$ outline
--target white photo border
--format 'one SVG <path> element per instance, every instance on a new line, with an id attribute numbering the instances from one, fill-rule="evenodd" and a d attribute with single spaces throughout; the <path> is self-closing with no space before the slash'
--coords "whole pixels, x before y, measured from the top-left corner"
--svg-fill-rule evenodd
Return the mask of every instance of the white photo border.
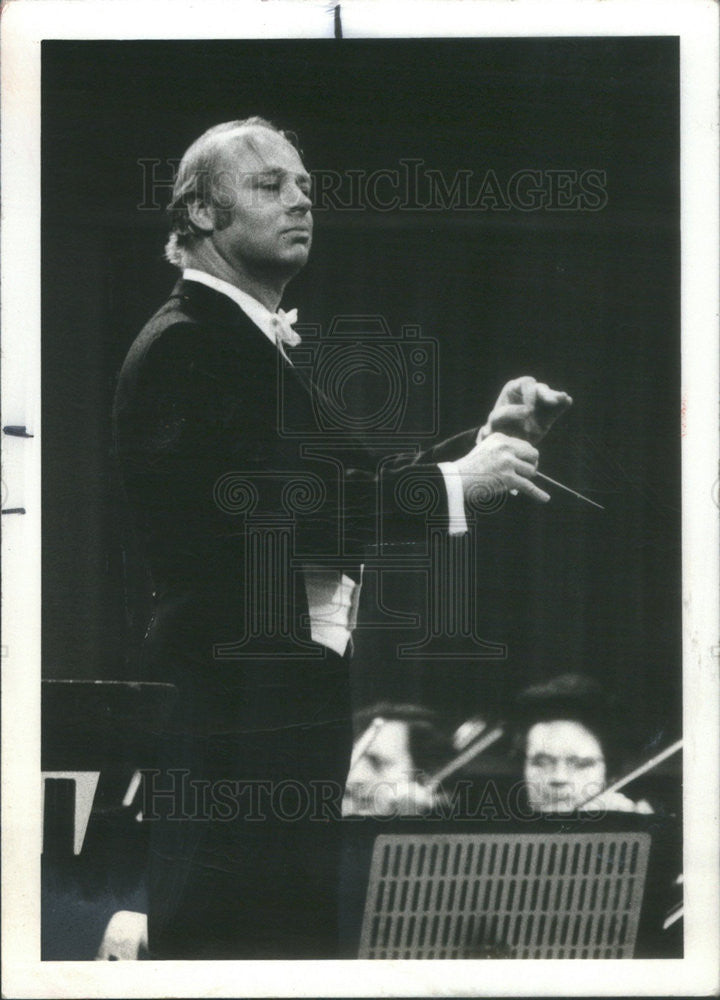
<path id="1" fill-rule="evenodd" d="M 27 426 L 33 439 L 3 438 L 3 508 L 25 508 L 26 515 L 3 518 L 2 762 L 3 994 L 10 997 L 387 996 L 711 995 L 719 990 L 718 815 L 718 675 L 720 655 L 718 632 L 718 232 L 718 5 L 711 0 L 415 0 L 410 2 L 351 0 L 342 4 L 343 37 L 679 36 L 681 69 L 681 138 L 683 486 L 683 602 L 685 957 L 678 960 L 485 962 L 479 972 L 477 962 L 196 962 L 88 963 L 40 961 L 40 543 L 41 461 L 40 304 L 40 44 L 43 39 L 286 38 L 332 37 L 334 4 L 283 0 L 192 4 L 184 0 L 14 0 L 2 8 L 2 173 L 3 195 L 2 265 L 2 424 Z"/>

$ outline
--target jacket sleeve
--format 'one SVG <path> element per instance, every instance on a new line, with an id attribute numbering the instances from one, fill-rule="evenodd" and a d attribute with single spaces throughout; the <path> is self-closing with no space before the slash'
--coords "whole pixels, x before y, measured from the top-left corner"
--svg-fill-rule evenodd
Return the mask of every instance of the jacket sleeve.
<path id="1" fill-rule="evenodd" d="M 373 455 L 362 443 L 333 461 L 304 457 L 296 446 L 273 435 L 273 408 L 253 405 L 252 373 L 246 370 L 238 377 L 227 377 L 231 360 L 203 330 L 188 323 L 165 329 L 146 349 L 134 371 L 130 393 L 119 394 L 118 441 L 126 473 L 146 523 L 190 558 L 201 559 L 210 535 L 215 543 L 234 544 L 242 516 L 252 513 L 281 521 L 289 515 L 295 519 L 300 554 L 307 558 L 338 554 L 359 560 L 369 549 L 426 541 L 429 523 L 448 526 L 447 490 L 438 462 L 455 460 L 472 448 L 478 429 L 469 430 L 420 453 Z M 319 504 L 307 495 L 318 485 L 324 498 Z M 264 398 L 273 396 L 262 386 Z"/>
<path id="2" fill-rule="evenodd" d="M 474 447 L 478 428 L 472 428 L 435 445 L 423 452 L 376 457 L 368 470 L 350 469 L 346 478 L 345 523 L 346 536 L 352 539 L 357 550 L 363 547 L 376 549 L 393 548 L 427 540 L 430 525 L 450 531 L 447 485 L 438 463 L 456 461 Z M 375 520 L 369 524 L 370 512 Z"/>

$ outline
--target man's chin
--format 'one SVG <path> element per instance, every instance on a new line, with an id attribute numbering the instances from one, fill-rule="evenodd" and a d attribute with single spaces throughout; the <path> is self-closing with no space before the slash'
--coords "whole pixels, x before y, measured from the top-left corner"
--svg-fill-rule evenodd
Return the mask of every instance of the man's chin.
<path id="1" fill-rule="evenodd" d="M 309 245 L 298 244 L 289 248 L 278 258 L 274 262 L 277 269 L 290 276 L 292 276 L 297 273 L 307 264 L 309 257 Z"/>

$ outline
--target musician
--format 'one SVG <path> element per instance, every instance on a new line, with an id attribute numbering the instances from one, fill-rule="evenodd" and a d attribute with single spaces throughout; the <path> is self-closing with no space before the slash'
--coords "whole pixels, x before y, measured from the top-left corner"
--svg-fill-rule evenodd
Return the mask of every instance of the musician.
<path id="1" fill-rule="evenodd" d="M 343 814 L 384 816 L 424 814 L 437 806 L 439 791 L 427 784 L 427 779 L 453 756 L 452 741 L 444 731 L 437 713 L 418 705 L 379 703 L 354 714 L 354 728 L 358 735 L 355 741 L 343 802 Z"/>
<path id="2" fill-rule="evenodd" d="M 486 422 L 424 453 L 383 463 L 381 474 L 359 440 L 342 455 L 312 457 L 278 426 L 278 410 L 292 427 L 315 425 L 314 387 L 293 360 L 293 314 L 278 310 L 286 285 L 308 262 L 313 236 L 309 175 L 295 146 L 267 120 L 252 118 L 213 127 L 190 146 L 180 164 L 170 207 L 172 225 L 166 255 L 182 274 L 170 297 L 133 343 L 119 377 L 114 412 L 117 449 L 125 488 L 155 585 L 155 607 L 142 652 L 145 675 L 177 684 L 180 698 L 165 743 L 165 767 L 147 783 L 146 815 L 154 819 L 150 883 L 149 944 L 153 956 L 175 958 L 332 957 L 335 937 L 334 893 L 340 805 L 351 749 L 349 666 L 365 545 L 373 543 L 379 515 L 386 538 L 402 542 L 426 537 L 425 514 L 404 506 L 397 486 L 403 476 L 414 475 L 437 497 L 435 515 L 445 516 L 449 531 L 466 531 L 464 501 L 478 484 L 518 491 L 538 503 L 550 499 L 533 481 L 539 457 L 535 445 L 572 400 L 527 376 L 507 383 Z"/>
<path id="3" fill-rule="evenodd" d="M 635 802 L 619 791 L 607 791 L 608 785 L 617 778 L 627 749 L 627 741 L 618 717 L 618 708 L 594 679 L 580 674 L 564 674 L 523 691 L 516 702 L 513 743 L 523 762 L 523 776 L 529 807 L 539 813 L 568 813 L 581 810 L 586 804 L 594 810 L 651 813 L 653 808 L 644 800 Z"/>

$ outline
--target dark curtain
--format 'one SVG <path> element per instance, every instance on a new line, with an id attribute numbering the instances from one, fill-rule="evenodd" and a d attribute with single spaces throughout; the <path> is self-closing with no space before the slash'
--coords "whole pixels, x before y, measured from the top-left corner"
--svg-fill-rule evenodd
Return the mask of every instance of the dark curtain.
<path id="1" fill-rule="evenodd" d="M 396 646 L 420 639 L 419 630 L 370 629 L 357 636 L 356 697 L 362 704 L 385 697 L 425 701 L 461 716 L 501 703 L 520 685 L 569 669 L 593 672 L 618 693 L 640 730 L 675 732 L 679 726 L 681 669 L 680 525 L 679 145 L 678 43 L 674 38 L 540 39 L 259 42 L 48 42 L 43 45 L 43 636 L 45 677 L 134 678 L 149 589 L 126 530 L 110 459 L 110 411 L 115 379 L 128 345 L 176 280 L 162 256 L 166 227 L 167 178 L 186 145 L 213 123 L 258 113 L 298 132 L 307 166 L 325 176 L 389 170 L 400 180 L 402 205 L 388 210 L 359 201 L 354 210 L 318 206 L 312 262 L 287 290 L 285 305 L 299 307 L 301 321 L 328 329 L 336 316 L 381 316 L 396 336 L 409 324 L 437 343 L 437 401 L 411 390 L 407 427 L 434 406 L 443 437 L 482 421 L 505 380 L 526 372 L 572 393 L 576 405 L 543 445 L 541 469 L 604 505 L 604 513 L 552 488 L 552 504 L 538 509 L 520 497 L 479 518 L 476 545 L 476 628 L 481 639 L 507 647 L 503 658 L 401 658 Z M 602 171 L 605 202 L 598 210 L 502 208 L 502 190 L 514 173 L 538 170 L 546 187 L 550 171 Z M 468 171 L 471 194 L 498 178 L 500 201 L 490 188 L 484 210 L 459 204 L 420 209 L 423 191 L 401 181 L 410 170 L 437 170 L 447 187 Z M 385 607 L 412 612 L 424 604 L 427 587 L 421 572 L 387 574 L 383 581 Z M 363 601 L 376 616 L 376 581 L 369 577 Z M 356 391 L 373 393 L 359 375 Z"/>

